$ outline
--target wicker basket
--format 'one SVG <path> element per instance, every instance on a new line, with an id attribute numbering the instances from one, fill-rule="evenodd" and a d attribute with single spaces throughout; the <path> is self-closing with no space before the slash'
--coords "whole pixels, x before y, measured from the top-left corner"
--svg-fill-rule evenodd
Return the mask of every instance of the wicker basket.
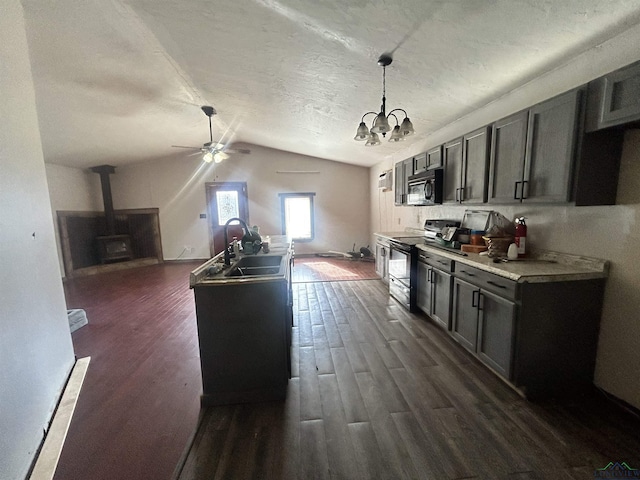
<path id="1" fill-rule="evenodd" d="M 491 257 L 501 257 L 506 256 L 509 245 L 514 241 L 514 236 L 502 236 L 498 237 L 482 236 L 488 248 L 488 255 Z"/>

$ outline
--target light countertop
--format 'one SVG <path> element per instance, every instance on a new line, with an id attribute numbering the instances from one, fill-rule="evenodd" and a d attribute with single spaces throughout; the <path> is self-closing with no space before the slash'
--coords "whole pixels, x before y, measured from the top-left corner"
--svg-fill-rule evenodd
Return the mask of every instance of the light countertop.
<path id="1" fill-rule="evenodd" d="M 562 281 L 570 281 L 606 278 L 608 274 L 609 262 L 605 260 L 556 252 L 546 251 L 533 252 L 526 259 L 495 263 L 493 258 L 475 253 L 469 253 L 465 256 L 427 245 L 416 245 L 419 250 L 436 254 L 462 264 L 477 268 L 509 279 L 521 283 L 536 283 Z"/>

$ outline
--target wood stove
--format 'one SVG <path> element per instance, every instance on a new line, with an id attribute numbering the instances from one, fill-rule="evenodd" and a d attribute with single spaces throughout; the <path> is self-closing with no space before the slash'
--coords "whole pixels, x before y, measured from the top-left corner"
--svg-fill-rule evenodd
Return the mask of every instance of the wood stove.
<path id="1" fill-rule="evenodd" d="M 102 264 L 133 259 L 133 250 L 131 244 L 131 240 L 129 235 L 117 235 L 115 227 L 115 217 L 112 199 L 109 174 L 115 173 L 115 167 L 108 165 L 91 167 L 91 171 L 100 175 L 107 231 L 107 235 L 96 237 L 97 246 L 100 262 Z"/>

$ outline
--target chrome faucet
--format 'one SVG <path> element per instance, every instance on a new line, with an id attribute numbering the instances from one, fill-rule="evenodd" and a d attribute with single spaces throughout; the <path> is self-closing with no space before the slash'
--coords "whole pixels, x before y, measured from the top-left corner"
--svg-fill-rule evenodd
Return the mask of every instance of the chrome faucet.
<path id="1" fill-rule="evenodd" d="M 245 234 L 249 232 L 249 228 L 245 221 L 236 217 L 228 219 L 223 228 L 224 234 L 224 264 L 229 267 L 230 263 L 230 256 L 228 248 L 229 247 L 228 240 L 228 226 L 231 222 L 236 221 L 240 223 L 245 232 Z"/>

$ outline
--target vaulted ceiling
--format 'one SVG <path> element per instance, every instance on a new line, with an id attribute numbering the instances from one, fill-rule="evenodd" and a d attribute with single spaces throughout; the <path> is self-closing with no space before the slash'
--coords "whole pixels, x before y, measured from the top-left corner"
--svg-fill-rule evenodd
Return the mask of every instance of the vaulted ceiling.
<path id="1" fill-rule="evenodd" d="M 199 146 L 209 140 L 208 120 L 199 107 L 212 104 L 219 113 L 213 118 L 214 140 L 249 143 L 359 165 L 374 165 L 396 151 L 406 149 L 457 119 L 549 71 L 640 22 L 640 2 L 634 0 L 406 0 L 397 2 L 378 0 L 112 0 L 23 0 L 45 162 L 80 167 L 109 163 L 116 166 L 174 156 L 178 159 L 192 152 L 171 145 Z M 382 89 L 382 68 L 377 65 L 379 55 L 391 52 L 394 61 L 386 70 L 387 109 L 406 109 L 417 133 L 404 142 L 368 148 L 353 139 L 363 113 L 380 108 Z"/>

